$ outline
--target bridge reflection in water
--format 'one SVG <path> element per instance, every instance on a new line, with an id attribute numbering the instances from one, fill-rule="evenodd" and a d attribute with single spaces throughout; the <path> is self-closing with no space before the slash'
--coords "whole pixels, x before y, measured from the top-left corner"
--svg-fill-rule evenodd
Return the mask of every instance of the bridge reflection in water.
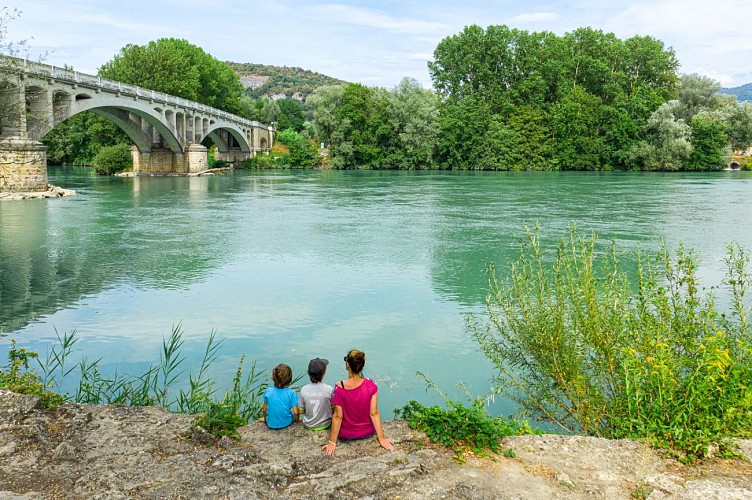
<path id="1" fill-rule="evenodd" d="M 232 234 L 218 234 L 215 222 L 202 216 L 207 204 L 216 203 L 211 192 L 219 189 L 217 179 L 202 177 L 91 177 L 81 183 L 80 170 L 67 167 L 54 170 L 76 170 L 79 176 L 56 176 L 56 182 L 70 182 L 82 195 L 74 199 L 0 203 L 0 333 L 15 332 L 29 324 L 122 283 L 137 287 L 173 288 L 201 278 L 232 258 Z M 173 234 L 165 234 L 165 224 L 175 229 Z M 223 185 L 232 179 L 222 179 Z M 108 191 L 112 196 L 101 196 Z"/>

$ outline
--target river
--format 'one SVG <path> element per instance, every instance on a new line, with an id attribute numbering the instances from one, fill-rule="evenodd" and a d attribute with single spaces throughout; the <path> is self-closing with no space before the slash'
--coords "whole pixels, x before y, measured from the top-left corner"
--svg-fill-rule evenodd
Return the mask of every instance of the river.
<path id="1" fill-rule="evenodd" d="M 327 357 L 331 362 L 325 381 L 332 384 L 346 376 L 342 357 L 352 347 L 367 352 L 366 374 L 379 383 L 382 414 L 391 419 L 393 409 L 412 399 L 433 403 L 441 400 L 415 373 L 421 370 L 452 398 L 464 398 L 459 379 L 475 394 L 488 394 L 493 371 L 468 337 L 465 317 L 483 312 L 486 262 L 494 262 L 501 271 L 517 252 L 517 240 L 526 225 L 540 224 L 542 234 L 551 245 L 575 223 L 581 231 L 616 240 L 621 250 L 656 249 L 663 237 L 672 249 L 680 242 L 695 249 L 701 258 L 700 274 L 708 286 L 721 280 L 726 243 L 735 241 L 752 250 L 752 173 L 726 172 L 696 174 L 528 172 L 516 173 L 336 171 L 238 171 L 211 177 L 99 177 L 82 168 L 50 167 L 50 183 L 78 191 L 76 198 L 0 202 L 0 331 L 9 336 L 0 342 L 3 360 L 10 338 L 44 354 L 57 333 L 75 331 L 79 340 L 74 358 L 101 359 L 104 370 L 137 373 L 158 361 L 162 338 L 179 322 L 183 327 L 187 368 L 199 361 L 211 330 L 224 342 L 212 374 L 228 385 L 242 353 L 265 369 L 285 361 L 297 375 L 304 372 L 310 357 Z M 502 400 L 494 402 L 494 412 L 506 413 L 511 407 Z"/>

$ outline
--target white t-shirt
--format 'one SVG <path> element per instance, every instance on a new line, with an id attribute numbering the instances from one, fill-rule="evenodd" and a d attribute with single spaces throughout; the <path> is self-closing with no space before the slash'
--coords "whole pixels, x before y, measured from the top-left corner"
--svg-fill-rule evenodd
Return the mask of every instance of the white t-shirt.
<path id="1" fill-rule="evenodd" d="M 332 386 L 320 382 L 318 383 L 309 383 L 301 388 L 298 397 L 298 407 L 305 412 L 301 416 L 301 420 L 305 428 L 316 428 L 328 426 L 331 421 L 332 417 L 331 399 L 333 391 Z"/>

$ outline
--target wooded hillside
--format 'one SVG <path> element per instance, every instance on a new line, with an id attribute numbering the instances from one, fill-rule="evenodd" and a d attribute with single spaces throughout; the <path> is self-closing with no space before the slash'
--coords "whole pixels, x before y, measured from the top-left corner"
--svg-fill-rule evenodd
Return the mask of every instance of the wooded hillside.
<path id="1" fill-rule="evenodd" d="M 245 88 L 245 94 L 254 98 L 258 98 L 284 95 L 285 97 L 303 100 L 309 96 L 317 87 L 324 85 L 335 85 L 347 82 L 323 74 L 296 67 L 277 66 L 248 63 L 242 63 L 226 62 L 238 74 Z"/>
<path id="2" fill-rule="evenodd" d="M 739 102 L 752 102 L 752 82 L 744 85 L 732 88 L 724 88 L 719 91 L 722 93 L 732 95 L 736 95 Z"/>

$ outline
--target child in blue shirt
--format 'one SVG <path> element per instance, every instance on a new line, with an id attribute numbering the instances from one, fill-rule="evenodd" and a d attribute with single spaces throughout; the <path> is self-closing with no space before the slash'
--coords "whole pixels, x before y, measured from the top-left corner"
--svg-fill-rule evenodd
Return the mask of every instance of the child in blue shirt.
<path id="1" fill-rule="evenodd" d="M 263 395 L 263 420 L 270 429 L 281 429 L 287 427 L 298 420 L 298 410 L 297 405 L 298 399 L 296 393 L 288 387 L 292 381 L 292 370 L 287 364 L 280 364 L 273 369 L 272 377 L 275 386 L 267 388 Z"/>

